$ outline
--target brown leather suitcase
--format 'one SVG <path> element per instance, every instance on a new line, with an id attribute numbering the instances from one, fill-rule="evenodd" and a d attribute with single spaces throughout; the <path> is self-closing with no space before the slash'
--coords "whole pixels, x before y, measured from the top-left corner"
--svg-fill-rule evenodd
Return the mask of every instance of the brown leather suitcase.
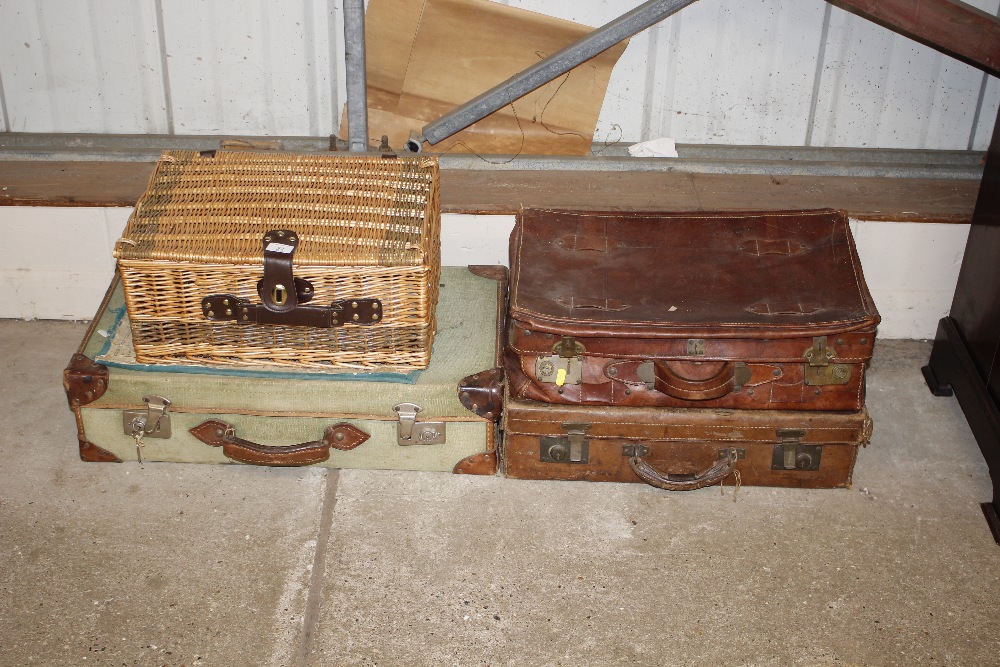
<path id="1" fill-rule="evenodd" d="M 866 411 L 835 412 L 559 405 L 507 398 L 504 409 L 501 469 L 508 478 L 526 479 L 643 482 L 669 490 L 689 490 L 720 483 L 805 488 L 849 488 L 859 445 L 867 445 L 873 425 Z"/>
<path id="2" fill-rule="evenodd" d="M 833 210 L 733 213 L 626 213 L 523 209 L 511 238 L 510 326 L 507 365 L 523 374 L 523 381 L 510 380 L 514 397 L 567 404 L 755 409 L 860 411 L 864 404 L 865 368 L 871 356 L 879 317 L 864 280 L 846 215 Z"/>

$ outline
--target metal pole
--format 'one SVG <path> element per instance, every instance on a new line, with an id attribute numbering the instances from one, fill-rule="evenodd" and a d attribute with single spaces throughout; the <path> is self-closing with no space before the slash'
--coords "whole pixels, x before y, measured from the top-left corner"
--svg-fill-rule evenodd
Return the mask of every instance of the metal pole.
<path id="1" fill-rule="evenodd" d="M 364 0 L 344 0 L 344 21 L 348 132 L 348 147 L 350 152 L 366 152 L 369 146 L 368 139 L 368 126 L 365 53 Z"/>
<path id="2" fill-rule="evenodd" d="M 407 146 L 412 150 L 419 150 L 419 139 L 424 139 L 433 145 L 456 133 L 604 51 L 684 8 L 698 0 L 651 0 L 590 33 L 576 42 L 564 48 L 425 126 L 422 130 L 424 136 L 411 139 Z"/>

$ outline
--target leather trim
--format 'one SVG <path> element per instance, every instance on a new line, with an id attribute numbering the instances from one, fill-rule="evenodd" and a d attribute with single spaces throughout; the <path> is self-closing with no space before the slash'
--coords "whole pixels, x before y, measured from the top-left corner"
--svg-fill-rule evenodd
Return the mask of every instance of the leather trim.
<path id="1" fill-rule="evenodd" d="M 503 367 L 496 367 L 464 378 L 458 382 L 459 399 L 463 406 L 478 416 L 495 422 L 500 419 L 503 406 L 503 386 L 505 373 Z"/>
<path id="2" fill-rule="evenodd" d="M 262 304 L 256 304 L 231 294 L 212 294 L 203 298 L 201 303 L 203 315 L 209 320 L 222 321 L 234 321 L 239 325 L 266 324 L 320 328 L 330 328 L 342 326 L 346 324 L 361 325 L 376 325 L 381 319 L 382 307 L 379 299 L 369 298 L 346 299 L 335 301 L 329 306 L 310 306 L 300 305 L 291 310 L 275 311 Z"/>
<path id="3" fill-rule="evenodd" d="M 90 462 L 99 462 L 122 463 L 122 459 L 108 451 L 103 449 L 80 437 L 79 442 L 79 453 L 81 461 Z"/>
<path id="4" fill-rule="evenodd" d="M 488 451 L 468 456 L 457 463 L 453 469 L 453 474 L 495 475 L 498 469 L 498 458 L 495 448 Z"/>
<path id="5" fill-rule="evenodd" d="M 81 353 L 77 353 L 72 356 L 69 364 L 64 371 L 64 380 L 63 385 L 66 392 L 70 408 L 89 404 L 100 398 L 106 391 L 108 387 L 109 375 L 107 367 L 96 363 Z"/>
<path id="6" fill-rule="evenodd" d="M 468 270 L 475 275 L 495 280 L 499 282 L 507 282 L 509 273 L 507 267 L 500 265 L 469 265 Z"/>
<path id="7" fill-rule="evenodd" d="M 97 313 L 88 326 L 86 331 L 76 351 L 78 354 L 82 354 L 86 348 L 97 328 L 99 324 L 101 314 L 104 313 L 114 294 L 116 289 L 121 281 L 117 267 L 110 284 L 96 312 Z"/>
<path id="8" fill-rule="evenodd" d="M 263 266 L 263 278 L 258 285 L 258 293 L 265 309 L 275 313 L 287 313 L 296 309 L 298 301 L 293 272 L 293 256 L 299 241 L 298 234 L 292 230 L 271 230 L 265 234 L 262 240 L 264 261 Z M 280 286 L 285 300 L 279 303 L 274 299 L 275 289 Z"/>

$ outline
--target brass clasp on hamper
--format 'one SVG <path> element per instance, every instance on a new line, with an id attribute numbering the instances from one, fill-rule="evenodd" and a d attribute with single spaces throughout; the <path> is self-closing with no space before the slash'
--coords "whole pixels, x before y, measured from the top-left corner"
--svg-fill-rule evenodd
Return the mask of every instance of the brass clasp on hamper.
<path id="1" fill-rule="evenodd" d="M 264 274 L 256 287 L 262 303 L 257 304 L 233 294 L 212 294 L 203 298 L 201 304 L 203 314 L 208 320 L 233 321 L 240 325 L 267 324 L 324 328 L 340 327 L 346 324 L 371 325 L 381 321 L 383 314 L 380 300 L 373 298 L 339 299 L 328 306 L 302 305 L 314 297 L 314 288 L 310 282 L 293 276 L 292 260 L 299 241 L 299 235 L 293 230 L 270 230 L 263 236 Z"/>

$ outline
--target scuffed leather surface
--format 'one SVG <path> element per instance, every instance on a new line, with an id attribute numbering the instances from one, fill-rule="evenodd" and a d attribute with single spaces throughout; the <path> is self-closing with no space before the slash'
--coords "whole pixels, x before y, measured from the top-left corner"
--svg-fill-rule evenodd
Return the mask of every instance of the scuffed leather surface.
<path id="1" fill-rule="evenodd" d="M 746 458 L 736 462 L 742 484 L 805 488 L 837 488 L 850 486 L 858 446 L 867 442 L 872 424 L 867 412 L 813 412 L 769 410 L 680 409 L 647 407 L 635 408 L 557 405 L 507 398 L 503 423 L 505 435 L 503 455 L 504 473 L 508 478 L 527 479 L 640 482 L 622 452 L 623 445 L 643 444 L 650 448 L 650 453 L 642 458 L 658 469 L 675 474 L 695 474 L 717 463 L 719 451 L 734 447 L 744 450 Z M 806 430 L 803 444 L 823 445 L 821 467 L 816 471 L 771 470 L 773 447 L 781 442 L 776 430 L 785 428 Z M 563 423 L 589 423 L 587 432 L 589 459 L 587 463 L 553 463 L 539 461 L 540 437 L 565 435 Z"/>
<path id="2" fill-rule="evenodd" d="M 642 407 L 671 407 L 800 410 L 860 410 L 865 403 L 865 363 L 853 363 L 850 383 L 842 385 L 807 386 L 804 381 L 805 362 L 759 362 L 747 364 L 752 378 L 738 390 L 730 392 L 719 398 L 707 400 L 688 400 L 677 398 L 647 387 L 635 373 L 641 361 L 622 361 L 583 355 L 582 385 L 563 385 L 561 393 L 555 383 L 543 383 L 534 381 L 535 355 L 517 355 L 513 350 L 508 350 L 505 359 L 505 370 L 510 393 L 517 398 L 567 405 L 596 405 Z M 619 369 L 613 377 L 609 373 L 610 368 Z"/>
<path id="3" fill-rule="evenodd" d="M 511 242 L 511 316 L 533 330 L 578 336 L 626 336 L 659 338 L 746 337 L 749 329 L 759 338 L 781 338 L 820 335 L 874 327 L 880 320 L 866 286 L 845 213 L 829 210 L 795 212 L 701 213 L 680 214 L 564 211 L 522 209 Z"/>

